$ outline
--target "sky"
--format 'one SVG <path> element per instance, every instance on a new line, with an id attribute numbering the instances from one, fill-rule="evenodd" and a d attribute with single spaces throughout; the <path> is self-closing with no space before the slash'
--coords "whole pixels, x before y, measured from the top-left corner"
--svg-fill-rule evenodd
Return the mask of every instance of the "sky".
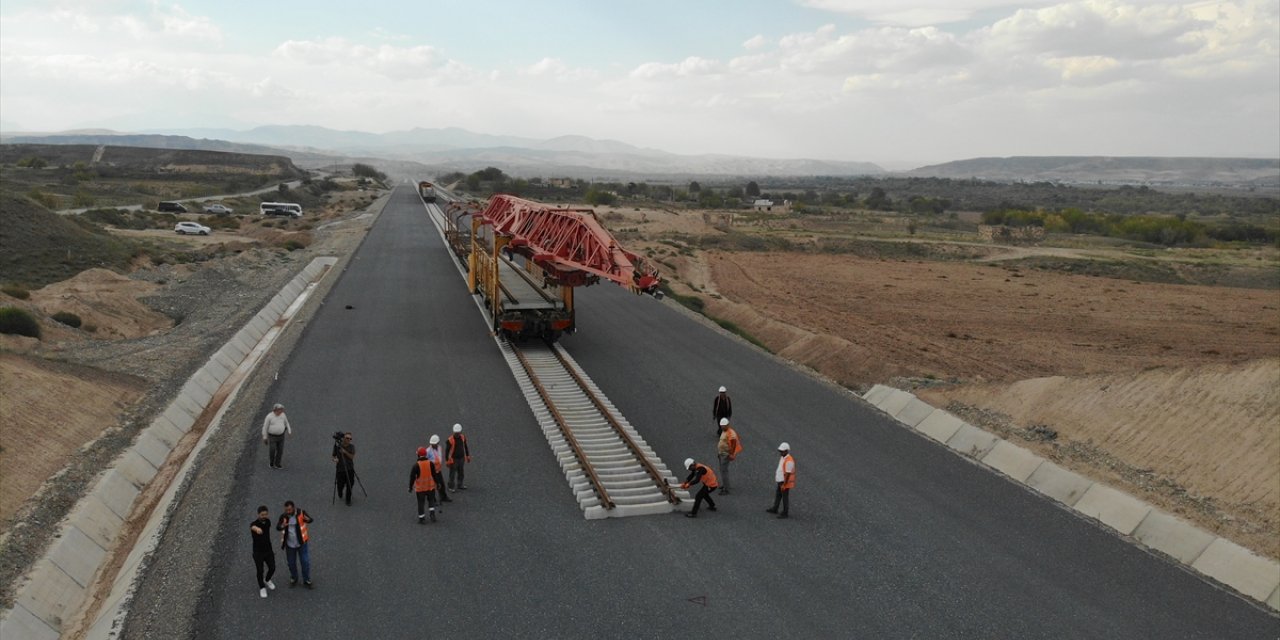
<path id="1" fill-rule="evenodd" d="M 759 157 L 870 161 L 893 169 L 978 156 L 1071 155 L 1280 157 L 1280 1 L 1034 0 L 544 0 L 386 0 L 372 3 L 326 1 L 5 0 L 0 6 L 0 130 L 45 131 L 91 128 L 137 131 L 299 124 L 381 133 L 408 129 L 458 127 L 481 133 L 539 138 L 580 135 L 684 154 L 718 153 Z"/>

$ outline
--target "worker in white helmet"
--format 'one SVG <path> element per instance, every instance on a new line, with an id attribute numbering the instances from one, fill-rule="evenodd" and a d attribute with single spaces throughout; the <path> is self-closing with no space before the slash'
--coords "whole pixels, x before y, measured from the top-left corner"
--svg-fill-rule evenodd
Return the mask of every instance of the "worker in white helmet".
<path id="1" fill-rule="evenodd" d="M 432 435 L 429 440 L 428 454 L 428 458 L 432 463 L 432 469 L 440 503 L 449 502 L 453 501 L 448 496 L 446 490 L 443 472 L 444 462 L 444 456 L 440 446 L 440 437 L 437 435 Z"/>
<path id="2" fill-rule="evenodd" d="M 684 461 L 685 468 L 689 471 L 689 475 L 681 487 L 686 490 L 694 484 L 702 484 L 697 493 L 692 509 L 685 517 L 696 518 L 700 506 L 703 501 L 707 503 L 709 511 L 716 511 L 716 507 L 710 492 L 718 487 L 718 482 L 714 471 L 707 465 L 695 462 L 691 457 Z"/>
<path id="3" fill-rule="evenodd" d="M 725 386 L 720 386 L 716 397 L 713 402 L 713 418 L 717 428 L 717 438 L 722 434 L 722 420 L 731 418 L 732 410 L 731 402 Z"/>
<path id="4" fill-rule="evenodd" d="M 471 463 L 471 456 L 468 443 L 461 424 L 453 424 L 453 434 L 446 440 L 445 455 L 445 461 L 449 469 L 448 490 L 465 490 L 465 465 Z"/>
<path id="5" fill-rule="evenodd" d="M 789 508 L 789 493 L 795 487 L 796 463 L 790 452 L 790 445 L 784 441 L 778 448 L 780 459 L 775 475 L 775 479 L 777 486 L 773 506 L 766 512 L 776 514 L 779 519 L 788 518 Z M 781 504 L 781 512 L 778 511 Z"/>
<path id="6" fill-rule="evenodd" d="M 719 495 L 726 495 L 730 493 L 729 467 L 741 452 L 743 448 L 739 437 L 735 429 L 731 426 L 728 418 L 722 418 L 720 422 L 721 432 L 717 448 L 717 454 L 719 465 L 719 478 L 720 482 Z"/>

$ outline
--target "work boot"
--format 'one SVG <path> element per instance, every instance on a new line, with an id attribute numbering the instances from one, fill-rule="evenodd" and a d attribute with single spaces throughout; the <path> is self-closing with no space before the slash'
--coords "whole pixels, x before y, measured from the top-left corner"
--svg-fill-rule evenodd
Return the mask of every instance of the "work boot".
<path id="1" fill-rule="evenodd" d="M 777 516 L 778 519 L 785 519 L 789 517 L 787 513 L 782 513 Z"/>
<path id="2" fill-rule="evenodd" d="M 419 525 L 421 525 L 425 524 L 425 516 L 423 515 L 418 515 L 417 517 L 417 521 Z"/>
<path id="3" fill-rule="evenodd" d="M 453 490 L 455 489 L 455 485 L 453 483 L 449 483 L 447 486 L 448 490 Z"/>
<path id="4" fill-rule="evenodd" d="M 708 510 L 713 512 L 718 510 L 717 509 L 716 506 L 712 505 L 710 506 L 708 506 Z"/>
<path id="5" fill-rule="evenodd" d="M 778 512 L 776 508 L 770 508 L 766 509 L 766 513 L 777 514 Z"/>
<path id="6" fill-rule="evenodd" d="M 437 511 L 433 510 L 430 513 L 430 518 L 431 522 L 436 522 L 437 520 L 436 512 Z"/>
<path id="7" fill-rule="evenodd" d="M 697 514 L 693 512 L 685 513 L 685 517 L 690 518 L 696 518 Z"/>

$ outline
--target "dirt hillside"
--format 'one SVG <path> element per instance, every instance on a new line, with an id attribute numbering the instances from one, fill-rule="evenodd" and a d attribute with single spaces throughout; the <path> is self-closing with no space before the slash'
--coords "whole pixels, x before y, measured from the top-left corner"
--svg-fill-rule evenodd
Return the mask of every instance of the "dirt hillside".
<path id="1" fill-rule="evenodd" d="M 78 448 L 99 436 L 105 426 L 116 424 L 122 413 L 145 392 L 148 383 L 140 378 L 38 358 L 0 352 L 0 385 L 4 390 L 4 401 L 0 403 L 0 423 L 3 427 L 3 448 L 0 452 L 0 468 L 8 471 L 0 485 L 0 521 L 4 521 L 54 473 L 63 468 Z"/>
<path id="2" fill-rule="evenodd" d="M 1056 450 L 1077 442 L 1102 450 L 1124 463 L 1119 469 L 1147 470 L 1151 477 L 1172 481 L 1172 485 L 1146 487 L 1144 498 L 1218 531 L 1229 530 L 1221 518 L 1242 513 L 1252 525 L 1237 533 L 1273 557 L 1280 557 L 1280 539 L 1272 535 L 1280 524 L 1280 359 L 1271 358 L 1239 365 L 1219 364 L 1071 378 L 1059 376 L 1023 380 L 1010 385 L 986 384 L 918 390 L 919 397 L 937 406 L 949 406 L 953 401 L 1005 413 L 1016 425 L 1048 425 L 1058 433 L 1054 443 L 1031 443 L 1043 453 L 1061 459 Z M 1183 504 L 1178 489 L 1195 498 L 1213 497 L 1214 505 Z M 1121 470 L 1093 464 L 1114 483 L 1126 481 Z"/>

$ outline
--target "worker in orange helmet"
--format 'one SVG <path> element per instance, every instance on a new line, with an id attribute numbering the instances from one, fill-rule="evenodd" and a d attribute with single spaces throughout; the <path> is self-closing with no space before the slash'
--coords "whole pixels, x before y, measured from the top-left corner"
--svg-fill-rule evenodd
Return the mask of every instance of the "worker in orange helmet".
<path id="1" fill-rule="evenodd" d="M 680 487 L 687 490 L 691 485 L 702 484 L 696 495 L 692 509 L 685 517 L 696 518 L 700 506 L 703 501 L 707 503 L 709 511 L 716 511 L 716 507 L 710 492 L 719 486 L 714 471 L 707 465 L 695 462 L 691 457 L 684 461 L 684 466 L 690 473 L 686 480 Z"/>
<path id="2" fill-rule="evenodd" d="M 426 447 L 418 447 L 417 452 L 417 459 L 411 470 L 409 491 L 416 493 L 417 505 L 417 516 L 419 525 L 425 523 L 424 503 L 428 503 L 430 521 L 435 522 L 437 518 L 435 493 L 436 489 L 435 476 L 432 463 L 428 458 L 428 451 Z"/>
<path id="3" fill-rule="evenodd" d="M 780 459 L 775 475 L 777 486 L 773 506 L 766 511 L 777 515 L 779 519 L 788 518 L 789 508 L 789 493 L 795 487 L 796 469 L 796 463 L 790 452 L 790 445 L 784 441 L 778 448 Z M 781 503 L 781 512 L 778 511 Z"/>
<path id="4" fill-rule="evenodd" d="M 717 494 L 726 495 L 730 493 L 729 467 L 743 449 L 737 433 L 732 427 L 728 418 L 721 418 L 720 423 L 721 432 L 717 450 L 721 485 Z"/>

